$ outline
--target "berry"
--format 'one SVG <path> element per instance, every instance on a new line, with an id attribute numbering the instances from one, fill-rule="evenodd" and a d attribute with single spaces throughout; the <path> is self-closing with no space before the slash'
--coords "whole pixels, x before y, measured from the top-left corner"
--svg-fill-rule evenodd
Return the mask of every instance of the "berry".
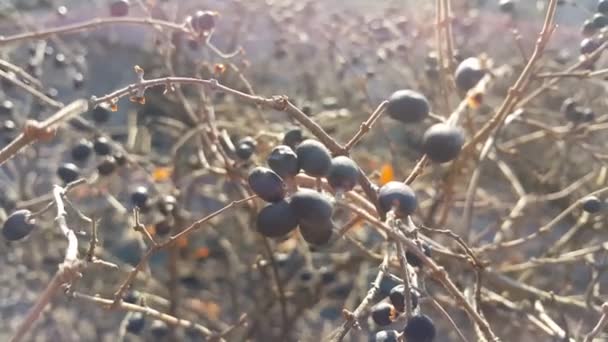
<path id="1" fill-rule="evenodd" d="M 129 11 L 129 7 L 130 5 L 128 0 L 113 0 L 111 4 L 110 5 L 110 15 L 114 17 L 118 17 L 127 16 Z"/>
<path id="2" fill-rule="evenodd" d="M 62 181 L 66 184 L 74 181 L 78 179 L 80 175 L 80 169 L 75 164 L 71 163 L 65 163 L 61 165 L 60 165 L 57 170 L 57 174 Z"/>
<path id="3" fill-rule="evenodd" d="M 301 234 L 304 240 L 308 243 L 312 245 L 319 246 L 327 244 L 330 240 L 332 236 L 333 232 L 333 222 L 330 220 L 323 222 L 307 222 L 301 221 L 299 224 Z"/>
<path id="4" fill-rule="evenodd" d="M 92 118 L 95 123 L 100 124 L 106 123 L 109 119 L 111 114 L 110 111 L 102 106 L 98 106 L 93 109 L 92 114 Z"/>
<path id="5" fill-rule="evenodd" d="M 297 146 L 296 151 L 300 168 L 307 174 L 314 177 L 324 177 L 329 171 L 331 164 L 331 155 L 329 150 L 320 142 L 312 139 L 305 140 Z"/>
<path id="6" fill-rule="evenodd" d="M 83 74 L 79 72 L 73 75 L 72 80 L 74 89 L 80 89 L 83 87 L 85 79 Z"/>
<path id="7" fill-rule="evenodd" d="M 285 185 L 280 176 L 270 169 L 263 167 L 255 167 L 249 172 L 248 183 L 254 193 L 267 202 L 280 202 L 285 196 Z"/>
<path id="8" fill-rule="evenodd" d="M 513 13 L 515 9 L 515 1 L 513 0 L 500 0 L 499 4 L 499 8 L 502 12 L 507 13 Z"/>
<path id="9" fill-rule="evenodd" d="M 588 19 L 583 22 L 583 23 L 581 31 L 582 35 L 586 37 L 589 37 L 595 34 L 597 30 L 597 29 L 592 20 Z"/>
<path id="10" fill-rule="evenodd" d="M 471 57 L 464 60 L 460 63 L 456 69 L 454 77 L 455 77 L 455 82 L 457 86 L 461 91 L 465 92 L 469 90 L 474 87 L 481 80 L 485 74 L 485 71 L 482 67 L 481 61 L 475 57 Z"/>
<path id="11" fill-rule="evenodd" d="M 329 267 L 328 267 L 323 266 L 319 271 L 321 278 L 321 282 L 325 285 L 327 285 L 335 281 L 337 277 L 335 270 Z"/>
<path id="12" fill-rule="evenodd" d="M 170 195 L 165 195 L 159 200 L 158 204 L 158 208 L 161 213 L 162 214 L 166 216 L 175 211 L 177 204 L 177 200 L 174 196 Z"/>
<path id="13" fill-rule="evenodd" d="M 292 209 L 287 201 L 283 200 L 278 202 L 269 204 L 262 209 L 257 216 L 256 223 L 257 230 L 262 236 L 274 238 L 284 236 L 296 228 L 298 223 L 297 219 Z"/>
<path id="14" fill-rule="evenodd" d="M 398 312 L 405 312 L 405 294 L 404 296 L 405 286 L 403 285 L 399 285 L 391 289 L 389 296 L 390 301 Z M 418 304 L 418 297 L 415 291 L 410 290 L 410 296 L 412 304 L 412 309 L 416 308 Z"/>
<path id="15" fill-rule="evenodd" d="M 135 304 L 139 299 L 141 295 L 138 291 L 135 290 L 131 290 L 133 291 L 129 291 L 123 298 L 123 301 L 128 303 Z"/>
<path id="16" fill-rule="evenodd" d="M 566 119 L 572 122 L 580 122 L 583 118 L 583 112 L 579 108 L 575 100 L 571 98 L 566 98 L 563 102 L 560 109 L 562 113 L 564 113 Z"/>
<path id="17" fill-rule="evenodd" d="M 111 156 L 107 156 L 102 159 L 102 160 L 97 166 L 98 173 L 102 176 L 107 176 L 113 173 L 116 167 L 116 163 L 115 159 Z"/>
<path id="18" fill-rule="evenodd" d="M 358 182 L 359 174 L 359 166 L 352 160 L 345 156 L 339 156 L 332 159 L 330 169 L 327 178 L 328 182 L 334 190 L 344 192 L 352 190 Z"/>
<path id="19" fill-rule="evenodd" d="M 54 62 L 55 67 L 60 68 L 65 67 L 66 63 L 66 59 L 65 55 L 61 53 L 58 53 L 55 55 Z"/>
<path id="20" fill-rule="evenodd" d="M 155 224 L 155 233 L 159 236 L 164 236 L 170 233 L 172 229 L 172 225 L 170 220 L 166 219 L 163 219 L 163 220 Z"/>
<path id="21" fill-rule="evenodd" d="M 583 210 L 589 213 L 596 213 L 600 211 L 602 207 L 602 204 L 599 198 L 595 196 L 589 196 L 582 199 L 582 206 Z"/>
<path id="22" fill-rule="evenodd" d="M 580 46 L 580 53 L 583 54 L 590 54 L 596 50 L 600 45 L 597 41 L 592 38 L 586 38 L 581 41 Z"/>
<path id="23" fill-rule="evenodd" d="M 333 213 L 333 205 L 327 197 L 316 191 L 310 189 L 302 188 L 293 194 L 289 203 L 295 214 L 300 225 L 304 224 L 310 226 L 317 224 L 325 224 L 330 221 Z"/>
<path id="24" fill-rule="evenodd" d="M 5 115 L 9 116 L 13 114 L 14 108 L 14 104 L 12 101 L 8 100 L 5 100 L 0 103 L 0 115 Z"/>
<path id="25" fill-rule="evenodd" d="M 14 212 L 8 216 L 2 227 L 2 233 L 5 239 L 10 241 L 14 241 L 19 240 L 25 237 L 30 234 L 32 230 L 36 227 L 35 220 L 31 216 L 32 212 L 26 209 L 22 209 Z"/>
<path id="26" fill-rule="evenodd" d="M 300 170 L 298 160 L 296 153 L 292 149 L 292 148 L 286 145 L 281 145 L 274 147 L 267 159 L 267 163 L 271 169 L 284 179 L 290 178 L 296 176 Z"/>
<path id="27" fill-rule="evenodd" d="M 211 30 L 215 27 L 215 20 L 217 16 L 217 13 L 209 11 L 197 11 L 193 17 L 191 18 L 191 22 L 192 28 L 196 31 L 200 33 L 207 32 Z"/>
<path id="28" fill-rule="evenodd" d="M 381 212 L 383 218 L 392 208 L 397 217 L 403 218 L 412 214 L 417 209 L 417 200 L 414 191 L 407 185 L 401 182 L 395 181 L 391 181 L 381 187 L 378 192 L 378 197 L 379 205 Z"/>
<path id="29" fill-rule="evenodd" d="M 460 128 L 443 123 L 437 123 L 430 127 L 423 136 L 422 148 L 425 154 L 433 161 L 439 163 L 449 162 L 457 157 L 464 143 L 464 134 Z"/>
<path id="30" fill-rule="evenodd" d="M 303 137 L 302 130 L 299 128 L 293 128 L 286 132 L 283 137 L 282 141 L 283 145 L 287 145 L 293 149 L 295 149 L 298 144 L 303 141 Z"/>
<path id="31" fill-rule="evenodd" d="M 415 123 L 424 120 L 428 115 L 430 111 L 430 105 L 426 97 L 422 93 L 407 89 L 405 90 L 399 90 L 395 92 L 389 97 L 387 106 L 386 107 L 386 111 L 389 116 L 394 119 L 406 123 Z"/>
<path id="32" fill-rule="evenodd" d="M 129 313 L 129 318 L 128 318 L 126 327 L 126 331 L 135 335 L 139 335 L 142 332 L 145 325 L 145 317 L 142 313 L 138 312 L 134 312 L 130 314 Z"/>
<path id="33" fill-rule="evenodd" d="M 590 122 L 594 121 L 596 116 L 594 111 L 590 108 L 584 108 L 582 111 L 582 120 L 585 122 Z"/>
<path id="34" fill-rule="evenodd" d="M 599 13 L 595 13 L 591 20 L 593 24 L 596 29 L 600 29 L 604 27 L 608 26 L 608 18 L 606 15 Z"/>
<path id="35" fill-rule="evenodd" d="M 375 334 L 375 338 L 374 341 L 377 342 L 397 342 L 398 340 L 399 335 L 397 331 L 395 330 L 381 330 Z"/>
<path id="36" fill-rule="evenodd" d="M 112 150 L 112 148 L 108 139 L 102 136 L 96 138 L 93 144 L 93 148 L 96 154 L 102 156 L 106 156 L 111 154 Z"/>
<path id="37" fill-rule="evenodd" d="M 247 160 L 254 154 L 255 150 L 256 149 L 249 144 L 245 143 L 241 143 L 239 144 L 238 144 L 235 150 L 236 155 L 239 159 L 243 160 Z"/>
<path id="38" fill-rule="evenodd" d="M 599 0 L 598 2 L 597 11 L 600 13 L 604 14 L 608 14 L 608 0 Z"/>
<path id="39" fill-rule="evenodd" d="M 138 186 L 135 190 L 131 195 L 131 201 L 133 205 L 139 208 L 144 208 L 148 205 L 147 204 L 149 196 L 147 187 L 143 186 Z"/>
<path id="40" fill-rule="evenodd" d="M 256 145 L 257 147 L 257 143 L 256 141 L 253 137 L 249 136 L 246 136 L 238 141 L 238 144 L 245 144 L 250 146 L 255 149 Z"/>
<path id="41" fill-rule="evenodd" d="M 411 317 L 408 321 L 403 331 L 406 341 L 411 342 L 431 342 L 434 340 L 436 333 L 436 329 L 434 324 L 432 320 L 427 316 L 422 314 Z"/>
<path id="42" fill-rule="evenodd" d="M 385 302 L 381 302 L 372 307 L 371 312 L 371 316 L 373 320 L 377 325 L 382 326 L 386 326 L 392 323 L 393 319 L 395 318 L 396 314 L 395 308 L 389 303 Z"/>
<path id="43" fill-rule="evenodd" d="M 79 162 L 86 161 L 84 160 L 88 159 L 92 152 L 93 148 L 93 143 L 90 141 L 86 139 L 82 139 L 72 148 L 71 153 L 72 159 Z"/>
<path id="44" fill-rule="evenodd" d="M 157 338 L 161 338 L 161 339 L 165 337 L 169 334 L 169 328 L 165 322 L 161 320 L 154 320 L 151 325 L 150 327 L 150 331 L 153 336 Z"/>
<path id="45" fill-rule="evenodd" d="M 408 263 L 412 266 L 416 267 L 420 267 L 419 268 L 423 266 L 423 262 L 422 261 L 417 255 L 412 252 L 408 251 L 406 251 L 406 259 Z M 424 254 L 428 257 L 431 257 L 432 253 L 432 249 L 431 246 L 426 243 L 422 243 L 422 250 Z"/>

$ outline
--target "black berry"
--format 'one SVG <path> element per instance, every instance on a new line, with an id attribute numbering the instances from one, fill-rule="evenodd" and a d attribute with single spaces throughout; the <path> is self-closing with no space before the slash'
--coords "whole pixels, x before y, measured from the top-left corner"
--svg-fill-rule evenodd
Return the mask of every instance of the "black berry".
<path id="1" fill-rule="evenodd" d="M 571 98 L 566 98 L 563 102 L 561 106 L 561 112 L 565 115 L 566 119 L 572 122 L 579 122 L 584 119 L 583 118 L 583 114 L 581 110 L 579 108 L 575 100 Z"/>
<path id="2" fill-rule="evenodd" d="M 273 149 L 267 159 L 267 163 L 271 169 L 284 179 L 296 176 L 300 170 L 298 160 L 296 153 L 292 149 L 292 148 L 286 145 L 280 145 L 273 148 Z"/>
<path id="3" fill-rule="evenodd" d="M 177 200 L 174 196 L 170 195 L 164 195 L 166 196 L 162 196 L 158 202 L 158 208 L 160 213 L 166 216 L 174 212 L 176 208 L 177 204 Z"/>
<path id="4" fill-rule="evenodd" d="M 71 163 L 65 163 L 61 165 L 60 165 L 57 170 L 57 174 L 62 181 L 66 184 L 74 181 L 78 179 L 80 175 L 80 169 L 75 164 Z"/>
<path id="5" fill-rule="evenodd" d="M 154 320 L 151 325 L 150 327 L 150 331 L 153 337 L 161 339 L 164 338 L 168 335 L 170 331 L 168 326 L 164 321 L 160 320 Z"/>
<path id="6" fill-rule="evenodd" d="M 456 158 L 460 152 L 464 143 L 464 135 L 461 129 L 457 127 L 443 123 L 437 123 L 430 127 L 423 136 L 422 148 L 425 154 L 433 161 L 439 163 L 443 163 L 448 162 Z"/>
<path id="7" fill-rule="evenodd" d="M 145 325 L 145 317 L 142 313 L 138 312 L 134 312 L 129 314 L 129 316 L 127 320 L 126 331 L 130 333 L 135 335 L 139 335 L 143 330 Z"/>
<path id="8" fill-rule="evenodd" d="M 200 33 L 206 32 L 212 30 L 215 26 L 215 20 L 217 16 L 216 12 L 206 11 L 197 11 L 191 19 L 192 28 L 196 31 Z"/>
<path id="9" fill-rule="evenodd" d="M 170 233 L 173 225 L 170 219 L 164 219 L 155 224 L 155 231 L 158 236 L 164 236 Z"/>
<path id="10" fill-rule="evenodd" d="M 386 326 L 391 324 L 396 315 L 396 311 L 392 304 L 385 302 L 380 302 L 372 307 L 371 312 L 371 316 L 373 320 L 377 325 L 382 326 Z"/>
<path id="11" fill-rule="evenodd" d="M 312 245 L 319 246 L 327 244 L 331 239 L 333 232 L 333 222 L 330 220 L 323 222 L 312 222 L 300 221 L 299 226 L 301 235 L 306 242 Z"/>
<path id="12" fill-rule="evenodd" d="M 285 196 L 285 185 L 281 177 L 272 170 L 264 167 L 255 167 L 249 172 L 248 183 L 253 192 L 262 199 L 268 202 L 277 202 L 282 200 Z"/>
<path id="13" fill-rule="evenodd" d="M 329 150 L 320 142 L 312 139 L 305 140 L 297 146 L 296 151 L 300 168 L 307 174 L 313 177 L 324 177 L 329 171 L 331 164 L 331 155 Z"/>
<path id="14" fill-rule="evenodd" d="M 243 143 L 241 143 L 237 145 L 235 149 L 235 153 L 238 158 L 242 160 L 248 160 L 254 154 L 255 150 L 255 148 L 249 144 Z"/>
<path id="15" fill-rule="evenodd" d="M 14 104 L 12 101 L 8 100 L 5 100 L 0 103 L 0 115 L 4 115 L 9 116 L 13 114 L 14 108 Z"/>
<path id="16" fill-rule="evenodd" d="M 381 187 L 378 192 L 378 198 L 379 206 L 382 212 L 381 213 L 383 218 L 392 208 L 397 217 L 405 218 L 413 213 L 417 207 L 417 200 L 414 191 L 407 185 L 401 182 L 395 181 L 391 181 Z"/>
<path id="17" fill-rule="evenodd" d="M 112 148 L 110 142 L 107 138 L 106 138 L 102 136 L 96 138 L 93 144 L 93 148 L 96 154 L 102 156 L 106 156 L 111 154 L 112 150 Z"/>
<path id="18" fill-rule="evenodd" d="M 424 315 L 417 315 L 412 317 L 408 320 L 407 324 L 403 331 L 406 341 L 411 342 L 432 342 L 435 338 L 436 333 L 436 329 L 434 323 L 428 316 Z"/>
<path id="19" fill-rule="evenodd" d="M 283 137 L 282 142 L 283 144 L 295 149 L 299 143 L 303 141 L 303 137 L 302 130 L 299 128 L 293 128 L 285 133 Z"/>
<path id="20" fill-rule="evenodd" d="M 19 240 L 25 237 L 30 234 L 32 230 L 36 227 L 35 221 L 31 216 L 32 212 L 26 209 L 22 209 L 14 212 L 8 216 L 2 227 L 2 233 L 5 239 L 10 241 L 14 241 Z"/>
<path id="21" fill-rule="evenodd" d="M 513 13 L 515 9 L 515 1 L 513 0 L 500 0 L 499 4 L 499 8 L 502 12 L 507 13 Z"/>
<path id="22" fill-rule="evenodd" d="M 374 342 L 396 342 L 398 341 L 399 333 L 395 330 L 381 330 L 375 334 L 375 337 Z"/>
<path id="23" fill-rule="evenodd" d="M 412 252 L 408 251 L 405 252 L 407 262 L 412 266 L 416 267 L 420 267 L 419 268 L 423 266 L 423 262 L 422 261 L 417 255 Z M 431 246 L 426 243 L 422 243 L 422 250 L 424 254 L 428 257 L 431 257 L 432 253 L 432 249 Z"/>
<path id="24" fill-rule="evenodd" d="M 456 69 L 455 74 L 455 82 L 457 86 L 461 91 L 465 92 L 469 90 L 475 86 L 483 77 L 485 75 L 485 71 L 482 67 L 481 61 L 475 57 L 471 57 L 464 60 L 460 63 Z"/>
<path id="25" fill-rule="evenodd" d="M 256 221 L 257 231 L 264 236 L 274 238 L 284 236 L 296 228 L 298 223 L 297 219 L 293 211 L 288 202 L 283 200 L 278 202 L 269 204 L 259 212 Z"/>
<path id="26" fill-rule="evenodd" d="M 407 89 L 405 90 L 399 90 L 395 92 L 389 97 L 386 111 L 389 116 L 394 119 L 404 123 L 415 123 L 424 120 L 428 115 L 430 111 L 430 105 L 426 97 L 422 93 Z"/>
<path id="27" fill-rule="evenodd" d="M 389 298 L 392 304 L 398 312 L 405 312 L 405 294 L 404 296 L 405 286 L 403 285 L 399 285 L 390 290 Z M 412 304 L 412 309 L 416 308 L 418 304 L 418 297 L 415 291 L 410 290 L 410 296 Z"/>
<path id="28" fill-rule="evenodd" d="M 608 18 L 606 15 L 599 13 L 595 13 L 591 20 L 595 28 L 596 27 L 598 29 L 608 26 Z"/>
<path id="29" fill-rule="evenodd" d="M 97 166 L 98 173 L 102 176 L 107 176 L 113 173 L 116 168 L 116 163 L 115 159 L 111 156 L 106 156 L 101 160 Z"/>
<path id="30" fill-rule="evenodd" d="M 598 197 L 594 196 L 588 196 L 583 199 L 582 200 L 582 206 L 583 210 L 589 213 L 596 213 L 600 211 L 602 207 L 602 205 L 601 201 Z"/>
<path id="31" fill-rule="evenodd" d="M 328 197 L 316 191 L 310 189 L 302 188 L 292 195 L 290 205 L 294 212 L 300 225 L 304 224 L 308 226 L 312 226 L 316 224 L 325 224 L 330 221 L 333 213 L 333 206 Z"/>
<path id="32" fill-rule="evenodd" d="M 598 2 L 597 11 L 600 13 L 604 14 L 608 14 L 608 0 L 599 0 Z"/>
<path id="33" fill-rule="evenodd" d="M 88 159 L 91 154 L 93 150 L 93 143 L 90 141 L 86 139 L 82 139 L 72 148 L 71 153 L 72 159 L 79 162 L 82 162 Z"/>
<path id="34" fill-rule="evenodd" d="M 581 41 L 580 46 L 580 53 L 583 54 L 590 54 L 596 50 L 600 45 L 595 39 L 591 38 L 586 38 Z"/>
<path id="35" fill-rule="evenodd" d="M 135 190 L 131 195 L 131 201 L 133 205 L 139 208 L 143 208 L 147 207 L 149 195 L 148 190 L 148 188 L 144 186 L 138 186 Z"/>
<path id="36" fill-rule="evenodd" d="M 358 182 L 359 174 L 359 166 L 352 160 L 345 156 L 339 156 L 331 159 L 331 166 L 327 178 L 328 182 L 335 191 L 340 191 L 344 192 L 352 190 Z"/>
<path id="37" fill-rule="evenodd" d="M 95 123 L 100 124 L 106 123 L 109 119 L 111 114 L 110 111 L 102 106 L 98 106 L 93 109 L 92 114 L 92 118 Z"/>

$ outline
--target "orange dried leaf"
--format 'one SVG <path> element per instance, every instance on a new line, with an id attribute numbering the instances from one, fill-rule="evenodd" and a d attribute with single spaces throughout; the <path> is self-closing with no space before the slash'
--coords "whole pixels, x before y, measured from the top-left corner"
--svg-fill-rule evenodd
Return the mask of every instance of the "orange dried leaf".
<path id="1" fill-rule="evenodd" d="M 476 93 L 469 95 L 467 99 L 467 103 L 469 107 L 473 109 L 477 109 L 481 106 L 483 99 L 483 93 L 479 92 L 476 92 Z"/>
<path id="2" fill-rule="evenodd" d="M 152 173 L 152 179 L 156 182 L 161 182 L 166 181 L 170 178 L 172 173 L 172 169 L 169 167 L 156 167 Z"/>
<path id="3" fill-rule="evenodd" d="M 149 235 L 154 236 L 156 233 L 156 229 L 154 225 L 150 225 L 146 227 L 146 230 L 151 234 Z"/>
<path id="4" fill-rule="evenodd" d="M 386 163 L 382 167 L 381 166 L 379 183 L 382 185 L 394 180 L 394 171 L 392 165 L 388 163 Z"/>
<path id="5" fill-rule="evenodd" d="M 225 72 L 226 68 L 225 64 L 217 63 L 214 65 L 214 72 L 216 75 L 220 75 Z"/>
<path id="6" fill-rule="evenodd" d="M 188 245 L 188 238 L 184 236 L 177 238 L 176 242 L 175 242 L 177 247 L 181 249 L 186 248 Z"/>
<path id="7" fill-rule="evenodd" d="M 118 111 L 118 107 L 116 103 L 114 103 L 110 104 L 110 107 L 109 107 L 112 112 L 114 112 Z"/>

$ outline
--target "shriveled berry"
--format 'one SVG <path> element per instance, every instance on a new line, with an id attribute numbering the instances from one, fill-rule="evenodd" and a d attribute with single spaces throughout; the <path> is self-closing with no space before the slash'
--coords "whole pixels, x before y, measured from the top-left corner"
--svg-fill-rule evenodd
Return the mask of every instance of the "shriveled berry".
<path id="1" fill-rule="evenodd" d="M 316 191 L 306 188 L 302 188 L 292 195 L 290 204 L 300 224 L 312 225 L 313 224 L 324 224 L 331 220 L 333 212 L 333 206 L 328 197 Z"/>
<path id="2" fill-rule="evenodd" d="M 583 54 L 590 54 L 594 52 L 600 45 L 595 39 L 591 38 L 586 38 L 581 41 L 580 46 L 580 53 Z"/>
<path id="3" fill-rule="evenodd" d="M 398 312 L 405 312 L 405 294 L 404 296 L 405 289 L 405 285 L 399 285 L 391 289 L 389 296 L 390 301 Z M 412 305 L 412 309 L 416 308 L 418 304 L 418 296 L 414 290 L 410 290 L 410 296 Z"/>
<path id="4" fill-rule="evenodd" d="M 380 302 L 372 307 L 371 312 L 371 316 L 373 320 L 377 325 L 382 326 L 386 326 L 391 324 L 396 315 L 396 311 L 392 304 L 385 302 Z"/>
<path id="5" fill-rule="evenodd" d="M 471 57 L 462 61 L 458 66 L 455 71 L 455 82 L 457 86 L 461 91 L 465 92 L 469 90 L 474 87 L 481 80 L 485 74 L 485 70 L 483 69 L 481 61 L 475 57 Z"/>
<path id="6" fill-rule="evenodd" d="M 292 149 L 292 148 L 286 145 L 281 145 L 274 147 L 267 159 L 267 163 L 271 169 L 284 179 L 296 176 L 300 169 L 297 155 Z"/>
<path id="7" fill-rule="evenodd" d="M 391 181 L 381 187 L 378 192 L 378 196 L 379 206 L 382 212 L 381 213 L 383 218 L 392 208 L 397 217 L 405 218 L 413 213 L 417 207 L 417 200 L 414 191 L 407 185 L 401 182 L 395 181 Z"/>
<path id="8" fill-rule="evenodd" d="M 284 135 L 282 141 L 283 145 L 287 145 L 293 149 L 295 149 L 299 143 L 303 141 L 303 134 L 301 129 L 299 128 L 295 128 L 288 130 Z"/>
<path id="9" fill-rule="evenodd" d="M 284 236 L 296 228 L 298 223 L 295 214 L 287 201 L 283 200 L 278 202 L 269 204 L 259 212 L 256 221 L 257 231 L 264 236 L 274 238 Z"/>
<path id="10" fill-rule="evenodd" d="M 595 196 L 588 196 L 583 199 L 582 200 L 582 206 L 583 210 L 589 213 L 596 213 L 600 211 L 602 207 L 602 204 L 599 198 Z"/>
<path id="11" fill-rule="evenodd" d="M 139 335 L 143 330 L 145 325 L 145 317 L 142 313 L 138 312 L 131 312 L 127 320 L 126 331 L 130 333 L 135 335 Z"/>
<path id="12" fill-rule="evenodd" d="M 102 176 L 107 176 L 113 173 L 116 168 L 116 163 L 115 159 L 111 156 L 106 156 L 101 160 L 97 166 L 98 173 Z"/>
<path id="13" fill-rule="evenodd" d="M 416 91 L 408 89 L 403 90 L 399 90 L 395 92 L 389 97 L 387 106 L 386 107 L 386 111 L 389 116 L 394 119 L 404 123 L 415 123 L 424 120 L 429 115 L 430 109 L 430 105 L 426 97 L 422 94 Z"/>
<path id="14" fill-rule="evenodd" d="M 160 320 L 154 320 L 151 325 L 150 327 L 150 331 L 152 335 L 156 338 L 162 338 L 167 337 L 170 331 L 168 326 L 164 321 Z"/>
<path id="15" fill-rule="evenodd" d="M 306 242 L 312 245 L 319 246 L 327 244 L 330 241 L 333 234 L 333 223 L 331 219 L 324 222 L 312 222 L 300 221 L 299 226 L 301 235 Z"/>
<path id="16" fill-rule="evenodd" d="M 93 144 L 93 148 L 96 154 L 102 156 L 106 156 L 111 154 L 112 150 L 112 148 L 110 142 L 107 138 L 106 138 L 102 136 L 96 138 Z"/>
<path id="17" fill-rule="evenodd" d="M 35 220 L 31 216 L 32 212 L 26 209 L 22 209 L 14 212 L 8 216 L 2 227 L 2 233 L 5 239 L 10 241 L 14 241 L 19 240 L 25 237 L 30 234 L 32 230 L 36 227 Z"/>
<path id="18" fill-rule="evenodd" d="M 331 156 L 330 152 L 323 144 L 316 140 L 310 139 L 305 140 L 297 146 L 296 151 L 300 168 L 307 174 L 313 177 L 325 177 L 329 171 L 331 164 Z"/>
<path id="19" fill-rule="evenodd" d="M 93 143 L 90 141 L 86 139 L 82 139 L 72 148 L 71 153 L 72 159 L 76 161 L 81 162 L 87 160 L 91 154 L 93 150 Z"/>
<path id="20" fill-rule="evenodd" d="M 417 255 L 410 251 L 406 251 L 405 256 L 406 254 L 406 259 L 409 264 L 415 267 L 420 267 L 424 266 L 422 261 Z M 430 245 L 426 243 L 422 242 L 422 250 L 424 254 L 428 257 L 431 257 L 432 253 L 432 249 Z"/>
<path id="21" fill-rule="evenodd" d="M 430 127 L 423 136 L 422 148 L 425 154 L 433 161 L 439 163 L 443 163 L 448 162 L 456 158 L 460 152 L 464 143 L 464 135 L 462 130 L 457 127 L 443 123 L 437 123 Z"/>
<path id="22" fill-rule="evenodd" d="M 148 188 L 144 186 L 139 186 L 132 192 L 131 197 L 131 201 L 133 205 L 139 208 L 143 208 L 147 206 L 148 202 L 149 196 Z"/>
<path id="23" fill-rule="evenodd" d="M 268 202 L 277 202 L 282 200 L 285 196 L 286 191 L 284 183 L 280 176 L 276 174 L 273 170 L 259 166 L 252 169 L 249 174 L 248 183 L 253 192 L 262 199 Z"/>
<path id="24" fill-rule="evenodd" d="M 422 314 L 411 317 L 408 321 L 403 331 L 404 335 L 406 341 L 411 342 L 432 342 L 435 338 L 436 334 L 436 330 L 435 326 L 433 322 L 427 315 Z"/>
<path id="25" fill-rule="evenodd" d="M 74 181 L 78 179 L 80 175 L 80 169 L 75 164 L 71 163 L 65 163 L 61 165 L 60 165 L 57 170 L 57 174 L 62 181 L 66 184 Z"/>
<path id="26" fill-rule="evenodd" d="M 95 123 L 100 124 L 106 123 L 109 119 L 111 114 L 109 110 L 106 108 L 102 106 L 98 106 L 93 109 L 93 110 L 91 114 L 92 118 Z"/>
<path id="27" fill-rule="evenodd" d="M 346 192 L 352 190 L 358 182 L 359 174 L 359 167 L 353 160 L 345 156 L 339 156 L 332 159 L 330 169 L 327 178 L 328 182 L 334 190 Z"/>
<path id="28" fill-rule="evenodd" d="M 375 337 L 374 341 L 377 342 L 396 342 L 398 341 L 399 333 L 395 330 L 381 330 L 375 334 Z"/>
<path id="29" fill-rule="evenodd" d="M 215 22 L 217 15 L 217 13 L 209 11 L 197 11 L 191 19 L 191 24 L 193 29 L 198 32 L 203 33 L 201 32 L 206 32 L 212 30 L 215 26 Z"/>
<path id="30" fill-rule="evenodd" d="M 114 17 L 120 17 L 128 15 L 129 9 L 130 4 L 128 0 L 113 0 L 111 4 L 110 5 L 110 15 Z"/>

